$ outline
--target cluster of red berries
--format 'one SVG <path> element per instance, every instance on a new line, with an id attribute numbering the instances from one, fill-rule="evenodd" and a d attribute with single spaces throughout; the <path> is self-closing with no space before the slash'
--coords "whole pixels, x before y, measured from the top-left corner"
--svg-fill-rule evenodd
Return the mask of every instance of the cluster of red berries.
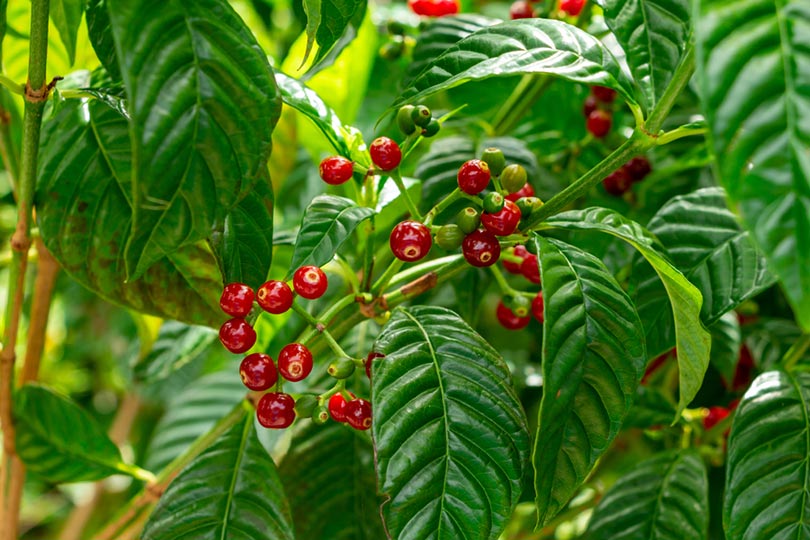
<path id="1" fill-rule="evenodd" d="M 423 16 L 438 17 L 457 14 L 460 9 L 460 5 L 459 0 L 408 0 L 408 5 L 414 14 Z"/>
<path id="2" fill-rule="evenodd" d="M 542 291 L 538 291 L 530 301 L 524 296 L 516 296 L 503 299 L 499 302 L 496 311 L 496 316 L 500 324 L 505 328 L 511 330 L 518 330 L 524 328 L 529 324 L 532 314 L 541 325 L 544 321 L 544 301 Z"/>
<path id="3" fill-rule="evenodd" d="M 512 20 L 537 17 L 537 13 L 533 5 L 541 0 L 516 0 L 510 7 L 510 17 Z M 560 0 L 559 8 L 562 14 L 566 16 L 575 17 L 580 14 L 585 4 L 585 0 Z"/>
<path id="4" fill-rule="evenodd" d="M 638 156 L 633 158 L 621 167 L 603 179 L 602 184 L 605 190 L 610 194 L 616 196 L 621 196 L 631 189 L 632 184 L 642 181 L 652 170 L 651 164 L 647 158 L 642 156 Z"/>
<path id="5" fill-rule="evenodd" d="M 586 119 L 586 128 L 594 137 L 601 138 L 605 137 L 610 132 L 612 125 L 612 105 L 616 97 L 616 92 L 609 88 L 601 86 L 592 86 L 590 95 L 586 99 L 583 106 L 583 114 Z"/>

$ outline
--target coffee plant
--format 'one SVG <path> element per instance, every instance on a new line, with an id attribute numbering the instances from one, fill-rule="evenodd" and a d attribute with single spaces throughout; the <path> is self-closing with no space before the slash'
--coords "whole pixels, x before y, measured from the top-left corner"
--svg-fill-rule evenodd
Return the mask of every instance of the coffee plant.
<path id="1" fill-rule="evenodd" d="M 0 276 L 2 288 L 0 539 L 474 540 L 791 540 L 810 539 L 810 1 L 800 0 L 400 0 L 0 0 Z"/>

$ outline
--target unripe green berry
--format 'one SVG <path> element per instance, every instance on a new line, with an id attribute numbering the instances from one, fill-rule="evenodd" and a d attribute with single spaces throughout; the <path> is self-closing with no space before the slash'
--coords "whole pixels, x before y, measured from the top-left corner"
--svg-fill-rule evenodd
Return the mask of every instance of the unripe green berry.
<path id="1" fill-rule="evenodd" d="M 468 207 L 459 212 L 456 220 L 459 228 L 466 234 L 470 234 L 478 228 L 480 224 L 480 213 L 475 209 L 471 207 Z"/>
<path id="2" fill-rule="evenodd" d="M 483 208 L 484 212 L 489 213 L 495 213 L 499 212 L 503 209 L 505 201 L 504 197 L 499 193 L 495 192 L 491 192 L 484 197 L 483 202 Z"/>
<path id="3" fill-rule="evenodd" d="M 405 135 L 409 135 L 415 131 L 416 127 L 412 119 L 412 113 L 415 107 L 411 105 L 405 105 L 398 110 L 397 117 L 397 123 L 399 128 Z"/>
<path id="4" fill-rule="evenodd" d="M 482 160 L 487 163 L 493 176 L 499 176 L 503 171 L 506 165 L 504 154 L 500 149 L 494 147 L 490 147 L 485 149 L 482 156 Z"/>
<path id="5" fill-rule="evenodd" d="M 423 128 L 421 133 L 423 137 L 428 138 L 432 137 L 438 133 L 441 127 L 440 123 L 437 120 L 433 119 Z"/>
<path id="6" fill-rule="evenodd" d="M 404 47 L 403 41 L 400 39 L 394 39 L 383 44 L 381 47 L 379 52 L 381 57 L 386 60 L 393 61 L 399 59 L 402 55 Z"/>
<path id="7" fill-rule="evenodd" d="M 299 397 L 295 402 L 294 408 L 297 416 L 303 418 L 311 417 L 318 404 L 318 400 L 317 396 L 310 394 L 306 394 Z"/>
<path id="8" fill-rule="evenodd" d="M 512 296 L 504 297 L 502 301 L 517 317 L 525 317 L 529 315 L 531 307 L 531 300 L 521 295 L 516 295 Z"/>
<path id="9" fill-rule="evenodd" d="M 313 422 L 318 425 L 323 425 L 329 420 L 330 416 L 328 409 L 325 405 L 320 405 L 315 408 L 313 412 L 311 417 Z"/>
<path id="10" fill-rule="evenodd" d="M 411 117 L 415 125 L 423 128 L 427 127 L 430 122 L 432 118 L 432 114 L 429 108 L 422 105 L 418 105 L 412 110 Z"/>
<path id="11" fill-rule="evenodd" d="M 536 242 L 532 241 L 528 241 L 525 245 L 526 248 L 529 253 L 534 255 L 538 255 L 537 246 L 536 247 Z"/>
<path id="12" fill-rule="evenodd" d="M 523 166 L 516 164 L 511 164 L 503 169 L 500 178 L 501 184 L 508 193 L 515 193 L 521 189 L 527 182 L 527 172 Z"/>
<path id="13" fill-rule="evenodd" d="M 448 224 L 440 227 L 435 236 L 436 244 L 443 249 L 449 251 L 453 251 L 459 248 L 465 236 L 465 234 L 457 224 Z"/>
<path id="14" fill-rule="evenodd" d="M 537 197 L 522 197 L 515 202 L 521 212 L 521 217 L 524 222 L 530 218 L 532 213 L 536 211 L 539 208 L 543 206 L 542 200 Z"/>
<path id="15" fill-rule="evenodd" d="M 328 366 L 327 371 L 329 375 L 337 379 L 343 379 L 347 378 L 353 374 L 356 366 L 353 360 L 344 356 L 334 361 Z"/>
<path id="16" fill-rule="evenodd" d="M 387 29 L 390 34 L 402 36 L 406 33 L 406 26 L 402 23 L 398 21 L 394 20 L 390 20 L 387 24 Z"/>

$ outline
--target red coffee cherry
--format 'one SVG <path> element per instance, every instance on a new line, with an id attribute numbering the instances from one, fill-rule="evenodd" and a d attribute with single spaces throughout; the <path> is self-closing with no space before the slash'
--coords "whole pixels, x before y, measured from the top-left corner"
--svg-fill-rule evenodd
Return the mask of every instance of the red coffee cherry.
<path id="1" fill-rule="evenodd" d="M 291 289 L 285 282 L 274 280 L 270 280 L 263 284 L 256 292 L 257 301 L 262 309 L 271 314 L 280 314 L 284 313 L 290 309 L 293 303 L 294 297 Z"/>
<path id="2" fill-rule="evenodd" d="M 313 266 L 303 266 L 294 272 L 293 281 L 293 286 L 296 293 L 306 299 L 316 299 L 321 297 L 326 291 L 328 287 L 328 281 L 326 275 L 319 267 Z"/>
<path id="3" fill-rule="evenodd" d="M 530 320 L 530 316 L 523 317 L 519 317 L 500 301 L 496 310 L 497 319 L 504 328 L 512 330 L 516 330 L 521 329 L 527 326 Z"/>
<path id="4" fill-rule="evenodd" d="M 249 314 L 253 306 L 254 294 L 253 290 L 247 285 L 242 283 L 232 283 L 225 286 L 221 295 L 220 302 L 220 307 L 225 313 L 234 317 L 244 318 Z"/>
<path id="5" fill-rule="evenodd" d="M 487 163 L 479 159 L 473 159 L 464 163 L 458 170 L 457 179 L 459 187 L 463 192 L 472 195 L 476 195 L 485 189 L 489 184 L 491 177 L 491 173 Z"/>
<path id="6" fill-rule="evenodd" d="M 591 91 L 595 98 L 600 101 L 604 103 L 612 103 L 615 99 L 617 94 L 616 91 L 610 88 L 602 86 L 591 86 Z"/>
<path id="7" fill-rule="evenodd" d="M 583 104 L 583 117 L 588 118 L 591 113 L 598 109 L 598 101 L 594 95 L 588 95 L 585 100 Z"/>
<path id="8" fill-rule="evenodd" d="M 280 429 L 288 427 L 292 424 L 295 418 L 294 406 L 295 404 L 294 400 L 290 395 L 283 393 L 270 392 L 262 396 L 257 405 L 256 412 L 259 423 L 266 428 Z"/>
<path id="9" fill-rule="evenodd" d="M 397 143 L 388 137 L 379 137 L 373 141 L 369 147 L 369 152 L 373 163 L 380 169 L 384 171 L 392 170 L 398 167 L 402 158 L 402 153 Z"/>
<path id="10" fill-rule="evenodd" d="M 521 272 L 526 279 L 535 284 L 540 284 L 541 282 L 537 256 L 533 254 L 528 254 L 521 265 Z"/>
<path id="11" fill-rule="evenodd" d="M 456 14 L 460 11 L 460 6 L 458 0 L 435 0 L 432 15 L 439 17 Z"/>
<path id="12" fill-rule="evenodd" d="M 466 236 L 462 244 L 462 253 L 469 264 L 476 267 L 485 267 L 490 266 L 496 263 L 500 256 L 501 247 L 496 237 L 490 232 L 483 230 L 478 230 Z"/>
<path id="13" fill-rule="evenodd" d="M 588 116 L 586 124 L 586 128 L 594 137 L 601 138 L 605 137 L 610 131 L 612 124 L 612 117 L 609 112 L 597 109 Z"/>
<path id="14" fill-rule="evenodd" d="M 284 378 L 292 382 L 301 381 L 311 373 L 313 365 L 313 358 L 311 352 L 303 344 L 293 343 L 283 347 L 278 356 L 278 369 Z"/>
<path id="15" fill-rule="evenodd" d="M 372 424 L 372 413 L 371 404 L 367 401 L 360 398 L 350 400 L 346 405 L 344 411 L 346 420 L 350 426 L 357 430 L 366 430 L 370 428 Z"/>
<path id="16" fill-rule="evenodd" d="M 272 359 L 269 355 L 262 353 L 254 353 L 245 357 L 240 364 L 240 374 L 243 384 L 249 389 L 255 391 L 263 391 L 268 389 L 277 382 L 278 376 L 276 367 Z"/>
<path id="17" fill-rule="evenodd" d="M 502 209 L 495 213 L 483 213 L 481 216 L 481 222 L 487 230 L 498 236 L 507 236 L 511 234 L 516 230 L 521 218 L 521 211 L 513 201 L 506 200 Z"/>
<path id="18" fill-rule="evenodd" d="M 544 321 L 544 300 L 542 292 L 540 290 L 532 301 L 531 308 L 532 313 L 537 321 L 542 324 Z"/>
<path id="19" fill-rule="evenodd" d="M 638 182 L 642 180 L 651 172 L 652 168 L 648 159 L 643 156 L 636 156 L 629 161 L 623 167 L 632 182 Z"/>
<path id="20" fill-rule="evenodd" d="M 581 12 L 584 6 L 586 0 L 560 0 L 560 10 L 564 12 L 569 16 L 578 16 Z"/>
<path id="21" fill-rule="evenodd" d="M 528 182 L 520 190 L 514 193 L 510 194 L 505 197 L 506 200 L 514 202 L 517 202 L 518 199 L 526 197 L 532 197 L 536 194 L 533 188 Z"/>
<path id="22" fill-rule="evenodd" d="M 404 221 L 395 226 L 391 233 L 389 240 L 390 247 L 394 255 L 399 259 L 406 262 L 412 262 L 420 260 L 427 255 L 432 245 L 432 236 L 429 228 L 423 224 L 415 221 Z"/>
<path id="23" fill-rule="evenodd" d="M 514 274 L 521 274 L 521 263 L 513 262 L 504 259 L 503 262 L 504 267 L 509 273 Z M 516 257 L 521 258 L 521 262 L 525 257 L 529 255 L 528 250 L 522 245 L 518 245 L 513 248 L 510 248 L 511 253 Z"/>
<path id="24" fill-rule="evenodd" d="M 219 338 L 223 345 L 230 351 L 237 354 L 246 352 L 256 343 L 256 332 L 244 319 L 238 318 L 234 318 L 225 322 L 221 327 L 219 331 Z"/>
<path id="25" fill-rule="evenodd" d="M 518 0 L 513 2 L 511 6 L 509 11 L 510 17 L 513 20 L 536 17 L 535 16 L 534 10 L 530 2 L 523 0 Z"/>
<path id="26" fill-rule="evenodd" d="M 708 414 L 704 417 L 703 422 L 704 428 L 708 430 L 720 422 L 728 416 L 730 412 L 729 409 L 722 407 L 714 406 L 709 408 Z"/>
<path id="27" fill-rule="evenodd" d="M 345 410 L 347 403 L 348 403 L 340 391 L 331 396 L 328 402 L 328 409 L 330 414 L 335 421 L 343 423 L 347 421 Z M 354 399 L 354 394 L 350 393 L 348 394 Z"/>
<path id="28" fill-rule="evenodd" d="M 632 182 L 630 178 L 627 174 L 626 169 L 622 167 L 613 172 L 603 179 L 602 184 L 606 191 L 610 194 L 616 196 L 621 196 L 625 193 L 630 190 L 631 184 Z"/>
<path id="29" fill-rule="evenodd" d="M 339 185 L 344 183 L 352 177 L 353 173 L 353 164 L 351 160 L 341 156 L 332 156 L 324 159 L 320 164 L 319 169 L 320 177 L 327 183 L 331 185 Z"/>
<path id="30" fill-rule="evenodd" d="M 376 359 L 386 357 L 382 354 L 377 352 L 370 352 L 367 357 L 364 363 L 365 369 L 366 374 L 369 380 L 371 379 L 371 370 L 372 362 Z"/>

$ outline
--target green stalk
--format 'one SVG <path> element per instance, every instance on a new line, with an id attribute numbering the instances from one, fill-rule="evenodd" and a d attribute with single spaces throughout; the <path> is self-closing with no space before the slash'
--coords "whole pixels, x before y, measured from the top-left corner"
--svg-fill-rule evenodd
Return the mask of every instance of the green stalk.
<path id="1" fill-rule="evenodd" d="M 806 333 L 801 335 L 797 341 L 788 351 L 782 360 L 783 370 L 790 372 L 803 357 L 810 346 L 810 333 Z"/>
<path id="2" fill-rule="evenodd" d="M 694 46 L 691 44 L 687 46 L 687 50 L 680 63 L 674 73 L 669 85 L 652 111 L 646 121 L 645 126 L 646 131 L 652 136 L 656 136 L 661 129 L 666 118 L 689 81 L 695 69 L 695 65 Z"/>
<path id="3" fill-rule="evenodd" d="M 546 90 L 553 81 L 553 78 L 542 74 L 525 74 L 507 100 L 498 111 L 492 123 L 494 135 L 502 135 L 511 131 Z"/>

